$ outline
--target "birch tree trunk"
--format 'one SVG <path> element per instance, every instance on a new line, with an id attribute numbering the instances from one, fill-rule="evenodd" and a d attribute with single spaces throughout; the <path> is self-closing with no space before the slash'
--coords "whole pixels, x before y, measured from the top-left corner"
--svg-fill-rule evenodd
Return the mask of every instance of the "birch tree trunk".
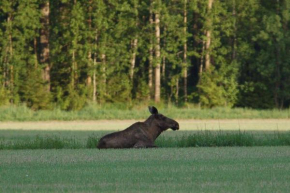
<path id="1" fill-rule="evenodd" d="M 155 35 L 156 39 L 155 52 L 156 61 L 155 68 L 155 96 L 154 94 L 155 103 L 159 103 L 160 101 L 160 88 L 161 84 L 160 69 L 160 21 L 159 17 L 160 15 L 159 11 L 156 11 L 155 16 Z"/>
<path id="2" fill-rule="evenodd" d="M 211 37 L 211 29 L 210 29 L 212 25 L 212 19 L 210 15 L 211 15 L 212 5 L 214 1 L 215 0 L 208 0 L 208 15 L 209 15 L 207 23 L 208 23 L 208 29 L 206 31 L 206 40 L 205 49 L 206 53 L 205 58 L 205 69 L 206 71 L 210 69 L 211 62 L 210 59 L 210 53 Z"/>
<path id="3" fill-rule="evenodd" d="M 97 53 L 96 49 L 97 50 L 98 34 L 97 30 L 96 29 L 95 42 L 95 46 L 94 51 L 95 49 L 93 60 L 93 101 L 96 102 L 96 98 L 97 86 L 96 77 L 96 73 L 97 57 Z"/>
<path id="4" fill-rule="evenodd" d="M 132 40 L 131 45 L 132 52 L 132 56 L 130 70 L 130 78 L 132 82 L 133 85 L 134 72 L 136 60 L 136 55 L 138 43 L 138 37 L 137 32 L 136 32 L 134 40 Z M 137 3 L 138 2 L 134 1 L 134 6 L 135 18 L 136 16 L 135 20 L 135 24 L 137 30 L 138 24 L 138 16 Z"/>
<path id="5" fill-rule="evenodd" d="M 88 64 L 87 64 L 89 69 L 90 69 L 93 62 L 91 61 L 93 60 L 92 57 L 92 43 L 91 39 L 92 40 L 91 36 L 89 36 L 88 41 L 89 45 L 88 58 Z M 88 10 L 89 14 L 88 22 L 89 32 L 91 32 L 92 28 L 92 20 L 91 16 L 92 12 L 92 0 L 89 0 L 89 6 Z M 87 73 L 86 83 L 87 87 L 90 87 L 92 80 L 90 73 Z"/>
<path id="6" fill-rule="evenodd" d="M 106 69 L 107 71 L 106 66 L 106 56 L 105 54 L 101 54 L 101 59 L 102 69 L 101 67 L 102 71 L 102 94 L 101 92 L 102 96 L 101 99 L 103 103 L 104 97 L 106 94 L 106 89 L 107 91 L 106 86 L 107 80 Z"/>
<path id="7" fill-rule="evenodd" d="M 148 77 L 148 81 L 149 93 L 148 98 L 150 101 L 153 91 L 153 43 L 151 38 L 150 42 L 149 53 L 149 62 Z"/>
<path id="8" fill-rule="evenodd" d="M 134 75 L 134 71 L 136 60 L 136 54 L 137 50 L 138 40 L 136 37 L 132 42 L 131 44 L 132 46 L 133 51 L 132 56 L 130 70 L 130 78 L 132 82 L 133 80 Z"/>
<path id="9" fill-rule="evenodd" d="M 96 88 L 97 84 L 96 83 L 96 55 L 93 60 L 93 64 L 94 68 L 93 73 L 93 102 L 96 102 Z"/>
<path id="10" fill-rule="evenodd" d="M 8 58 L 8 62 L 10 63 L 12 59 L 13 55 L 13 47 L 12 30 L 12 14 L 9 14 L 8 18 L 9 34 L 9 56 L 7 56 Z M 10 92 L 13 93 L 14 93 L 14 67 L 11 63 L 10 66 L 10 78 L 8 79 L 11 79 L 7 81 L 9 86 Z M 10 102 L 12 105 L 14 102 L 14 97 L 11 97 Z M 8 73 L 8 68 L 7 71 Z"/>
<path id="11" fill-rule="evenodd" d="M 40 32 L 40 63 L 44 66 L 43 71 L 43 79 L 47 84 L 47 90 L 49 93 L 50 89 L 50 84 L 51 80 L 50 73 L 50 68 L 51 70 L 49 56 L 50 56 L 49 39 L 49 15 L 50 13 L 49 2 L 48 0 L 41 4 L 41 13 L 42 15 L 41 20 L 41 24 L 42 26 Z"/>

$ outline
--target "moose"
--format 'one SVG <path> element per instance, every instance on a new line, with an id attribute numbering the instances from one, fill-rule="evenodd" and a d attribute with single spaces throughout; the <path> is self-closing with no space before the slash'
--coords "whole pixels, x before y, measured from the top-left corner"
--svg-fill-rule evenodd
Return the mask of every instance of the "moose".
<path id="1" fill-rule="evenodd" d="M 116 132 L 106 135 L 99 140 L 97 147 L 98 149 L 117 148 L 151 148 L 158 147 L 153 143 L 159 135 L 166 130 L 170 128 L 175 131 L 175 130 L 179 130 L 179 126 L 178 122 L 163 115 L 158 113 L 158 109 L 153 106 L 148 106 L 149 110 L 151 114 L 147 120 L 143 122 L 137 122 L 132 125 L 125 130 Z"/>

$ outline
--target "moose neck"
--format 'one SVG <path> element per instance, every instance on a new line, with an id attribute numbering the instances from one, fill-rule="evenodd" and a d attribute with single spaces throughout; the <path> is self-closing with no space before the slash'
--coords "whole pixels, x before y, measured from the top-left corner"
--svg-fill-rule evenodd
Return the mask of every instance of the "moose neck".
<path id="1" fill-rule="evenodd" d="M 145 122 L 148 126 L 147 131 L 150 136 L 154 142 L 155 140 L 161 133 L 167 129 L 169 128 L 161 128 L 158 124 L 155 118 L 153 117 L 155 116 L 150 116 Z"/>

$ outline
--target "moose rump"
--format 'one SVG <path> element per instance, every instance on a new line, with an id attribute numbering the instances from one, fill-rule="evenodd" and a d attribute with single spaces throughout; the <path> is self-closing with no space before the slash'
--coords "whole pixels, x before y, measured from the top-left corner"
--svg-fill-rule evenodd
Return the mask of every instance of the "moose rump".
<path id="1" fill-rule="evenodd" d="M 125 130 L 116 132 L 106 135 L 100 139 L 97 148 L 101 149 L 112 148 L 143 148 L 158 147 L 153 143 L 156 139 L 161 133 L 169 128 L 172 128 L 172 130 L 179 130 L 179 123 L 174 120 L 166 117 L 158 113 L 158 111 L 155 107 L 151 106 L 149 108 L 151 115 L 147 120 L 143 122 L 139 122 L 135 123 L 126 129 Z"/>

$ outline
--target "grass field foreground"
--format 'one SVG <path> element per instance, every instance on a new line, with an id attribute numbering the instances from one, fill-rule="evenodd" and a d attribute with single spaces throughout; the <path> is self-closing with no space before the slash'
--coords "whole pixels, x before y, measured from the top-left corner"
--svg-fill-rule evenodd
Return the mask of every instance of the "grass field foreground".
<path id="1" fill-rule="evenodd" d="M 233 148 L 178 148 L 111 150 L 38 150 L 0 151 L 0 192 L 111 192 L 231 192 L 270 192 L 289 192 L 290 188 L 290 149 L 287 147 L 269 147 L 239 148 L 235 147 Z"/>

